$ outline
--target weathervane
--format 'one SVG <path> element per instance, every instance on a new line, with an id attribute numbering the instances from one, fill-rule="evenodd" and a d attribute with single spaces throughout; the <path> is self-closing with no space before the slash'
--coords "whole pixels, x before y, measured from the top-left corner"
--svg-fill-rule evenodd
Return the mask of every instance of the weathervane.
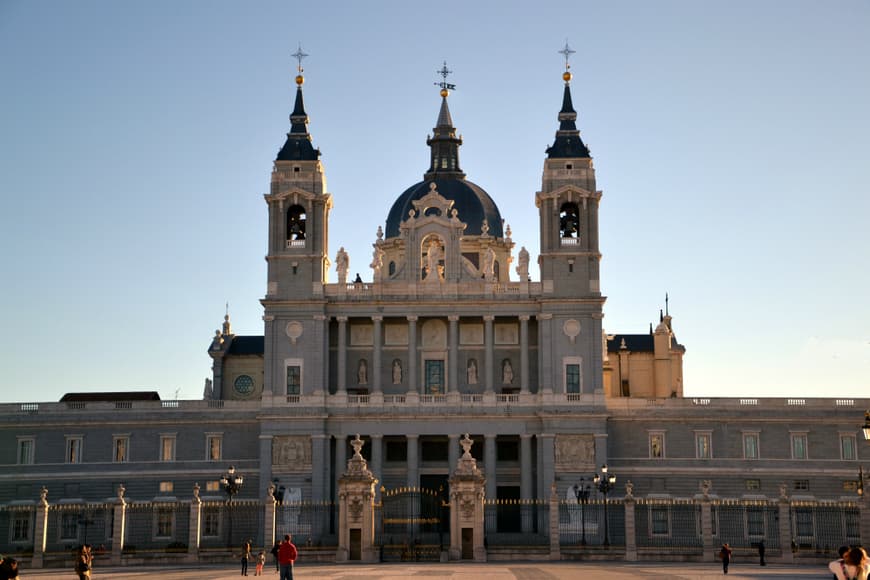
<path id="1" fill-rule="evenodd" d="M 298 46 L 297 52 L 292 54 L 293 57 L 296 58 L 298 63 L 297 67 L 298 73 L 303 73 L 302 60 L 309 55 L 303 52 L 301 46 L 300 42 Z"/>
<path id="2" fill-rule="evenodd" d="M 456 86 L 452 84 L 446 82 L 447 76 L 453 72 L 447 68 L 446 61 L 444 61 L 441 69 L 435 72 L 440 75 L 441 75 L 443 79 L 440 83 L 436 82 L 435 85 L 440 86 L 442 90 L 441 92 L 443 97 L 447 96 L 445 93 L 449 90 L 455 90 Z"/>

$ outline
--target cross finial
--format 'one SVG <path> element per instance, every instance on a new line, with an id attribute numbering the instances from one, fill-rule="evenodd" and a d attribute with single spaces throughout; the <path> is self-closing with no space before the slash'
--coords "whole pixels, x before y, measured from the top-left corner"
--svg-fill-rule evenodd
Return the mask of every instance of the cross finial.
<path id="1" fill-rule="evenodd" d="M 563 49 L 558 52 L 564 56 L 565 60 L 565 67 L 566 73 L 570 68 L 569 59 L 571 54 L 574 54 L 576 51 L 570 48 L 567 39 L 566 40 L 565 45 Z"/>
<path id="2" fill-rule="evenodd" d="M 446 61 L 444 61 L 441 69 L 435 72 L 442 77 L 443 80 L 439 83 L 433 83 L 438 86 L 441 87 L 442 91 L 455 90 L 456 86 L 453 84 L 447 83 L 447 79 L 448 75 L 454 73 L 447 68 Z"/>
<path id="3" fill-rule="evenodd" d="M 297 59 L 297 69 L 299 73 L 303 73 L 302 60 L 308 56 L 310 56 L 302 51 L 301 43 L 299 43 L 297 51 L 290 56 L 292 56 Z"/>

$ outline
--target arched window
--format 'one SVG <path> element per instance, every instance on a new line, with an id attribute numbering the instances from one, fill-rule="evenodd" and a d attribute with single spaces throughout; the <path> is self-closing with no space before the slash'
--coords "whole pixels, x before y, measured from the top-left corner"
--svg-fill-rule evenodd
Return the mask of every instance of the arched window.
<path id="1" fill-rule="evenodd" d="M 560 236 L 563 238 L 579 238 L 580 217 L 578 205 L 573 202 L 567 202 L 562 205 L 560 209 Z"/>
<path id="2" fill-rule="evenodd" d="M 388 275 L 391 277 L 395 275 L 396 269 L 396 265 L 394 261 L 390 261 L 389 265 L 388 266 Z"/>
<path id="3" fill-rule="evenodd" d="M 305 208 L 299 205 L 294 205 L 287 209 L 287 241 L 304 240 L 306 232 L 306 223 L 307 217 Z"/>
<path id="4" fill-rule="evenodd" d="M 493 264 L 493 277 L 496 282 L 501 280 L 500 279 L 500 266 L 499 261 L 495 260 Z"/>

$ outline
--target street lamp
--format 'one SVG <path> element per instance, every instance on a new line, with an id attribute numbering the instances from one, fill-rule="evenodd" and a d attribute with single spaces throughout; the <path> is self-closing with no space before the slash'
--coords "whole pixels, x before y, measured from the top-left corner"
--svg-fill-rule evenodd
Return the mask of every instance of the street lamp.
<path id="1" fill-rule="evenodd" d="M 594 476 L 593 483 L 604 497 L 604 515 L 605 539 L 603 545 L 610 546 L 609 535 L 607 507 L 607 494 L 614 489 L 617 477 L 613 474 L 608 474 L 608 468 L 605 463 L 601 468 L 601 473 Z"/>
<path id="2" fill-rule="evenodd" d="M 228 524 L 228 533 L 227 546 L 231 548 L 232 536 L 232 511 L 231 506 L 233 498 L 240 490 L 243 484 L 243 475 L 235 473 L 235 466 L 230 466 L 225 474 L 220 478 L 220 483 L 228 497 L 227 502 Z"/>
<path id="3" fill-rule="evenodd" d="M 586 483 L 584 478 L 581 478 L 579 483 L 574 485 L 574 493 L 577 500 L 581 507 L 581 532 L 582 534 L 581 545 L 585 546 L 587 544 L 585 536 L 585 505 L 588 503 L 591 492 L 590 486 Z"/>

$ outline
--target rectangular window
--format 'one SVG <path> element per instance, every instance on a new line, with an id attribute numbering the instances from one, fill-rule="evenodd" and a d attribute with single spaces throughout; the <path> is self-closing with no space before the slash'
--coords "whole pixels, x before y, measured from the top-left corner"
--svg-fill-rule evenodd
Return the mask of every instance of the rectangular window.
<path id="1" fill-rule="evenodd" d="M 67 463 L 74 464 L 81 463 L 82 457 L 82 442 L 83 440 L 81 436 L 66 436 L 66 447 L 65 462 Z"/>
<path id="2" fill-rule="evenodd" d="M 17 463 L 20 465 L 29 465 L 34 463 L 34 458 L 35 440 L 31 437 L 19 437 L 18 442 Z"/>
<path id="3" fill-rule="evenodd" d="M 520 448 L 519 441 L 510 439 L 506 440 L 497 440 L 496 445 L 496 457 L 498 461 L 513 462 L 518 462 L 520 459 Z"/>
<path id="4" fill-rule="evenodd" d="M 301 394 L 302 376 L 302 367 L 303 359 L 294 358 L 292 359 L 285 359 L 284 363 L 285 369 L 285 381 L 286 395 L 291 396 L 297 396 Z"/>
<path id="5" fill-rule="evenodd" d="M 31 540 L 31 516 L 29 512 L 13 512 L 12 527 L 12 542 L 23 542 Z"/>
<path id="6" fill-rule="evenodd" d="M 209 492 L 216 492 L 220 491 L 220 485 L 219 481 L 207 481 L 206 484 L 206 491 Z"/>
<path id="7" fill-rule="evenodd" d="M 712 437 L 711 433 L 706 432 L 702 433 L 695 433 L 696 459 L 712 459 L 712 450 L 711 443 Z"/>
<path id="8" fill-rule="evenodd" d="M 62 541 L 74 540 L 78 540 L 78 526 L 79 514 L 74 512 L 66 512 L 61 514 L 60 531 L 60 535 L 59 539 Z"/>
<path id="9" fill-rule="evenodd" d="M 810 487 L 809 480 L 794 480 L 793 485 L 793 489 L 797 491 L 809 491 Z"/>
<path id="10" fill-rule="evenodd" d="M 815 537 L 814 531 L 813 512 L 811 508 L 802 508 L 794 508 L 795 526 L 796 534 L 799 540 L 810 541 Z"/>
<path id="11" fill-rule="evenodd" d="M 222 458 L 222 435 L 216 434 L 207 434 L 206 439 L 206 450 L 207 454 L 206 459 L 209 461 L 220 461 Z"/>
<path id="12" fill-rule="evenodd" d="M 174 489 L 174 485 L 172 481 L 161 481 L 159 484 L 159 491 L 162 493 L 171 493 Z"/>
<path id="13" fill-rule="evenodd" d="M 841 458 L 842 460 L 853 461 L 857 459 L 856 446 L 856 439 L 854 435 L 840 435 L 840 444 Z"/>
<path id="14" fill-rule="evenodd" d="M 580 393 L 580 364 L 567 364 L 565 368 L 566 386 L 566 393 Z"/>
<path id="15" fill-rule="evenodd" d="M 843 492 L 850 493 L 856 493 L 859 488 L 857 480 L 846 480 L 842 482 L 842 488 Z"/>
<path id="16" fill-rule="evenodd" d="M 445 392 L 444 385 L 444 360 L 425 360 L 425 379 L 424 386 L 425 394 L 442 394 Z"/>
<path id="17" fill-rule="evenodd" d="M 665 435 L 661 432 L 651 432 L 649 435 L 649 457 L 653 459 L 661 459 L 665 457 Z"/>
<path id="18" fill-rule="evenodd" d="M 747 528 L 747 532 L 750 537 L 764 537 L 764 512 L 762 507 L 747 506 L 746 510 Z"/>
<path id="19" fill-rule="evenodd" d="M 117 463 L 121 463 L 129 461 L 129 436 L 124 435 L 120 436 L 117 435 L 113 437 L 113 462 Z"/>
<path id="20" fill-rule="evenodd" d="M 759 433 L 743 433 L 743 451 L 744 459 L 754 460 L 759 458 Z"/>
<path id="21" fill-rule="evenodd" d="M 791 436 L 792 459 L 804 460 L 808 458 L 807 447 L 807 434 L 803 433 L 797 434 L 793 433 Z"/>
<path id="22" fill-rule="evenodd" d="M 651 531 L 653 535 L 669 535 L 669 512 L 667 506 L 651 506 L 650 510 L 651 524 Z"/>
<path id="23" fill-rule="evenodd" d="M 202 535 L 205 537 L 218 537 L 220 534 L 220 515 L 217 509 L 204 509 L 202 516 Z"/>
<path id="24" fill-rule="evenodd" d="M 172 538 L 173 534 L 174 520 L 174 514 L 173 510 L 164 509 L 157 511 L 156 518 L 155 537 L 162 538 Z"/>
<path id="25" fill-rule="evenodd" d="M 760 479 L 745 479 L 745 489 L 748 491 L 757 491 L 761 489 L 761 483 Z"/>
<path id="26" fill-rule="evenodd" d="M 171 462 L 175 461 L 176 447 L 176 435 L 161 435 L 160 440 L 160 460 L 163 462 Z"/>

